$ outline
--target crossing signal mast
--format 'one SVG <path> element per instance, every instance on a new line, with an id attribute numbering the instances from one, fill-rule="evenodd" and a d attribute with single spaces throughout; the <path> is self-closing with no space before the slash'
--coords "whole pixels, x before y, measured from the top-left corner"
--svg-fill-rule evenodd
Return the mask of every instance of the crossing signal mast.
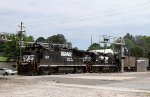
<path id="1" fill-rule="evenodd" d="M 121 71 L 123 74 L 124 70 L 124 57 L 125 59 L 124 52 L 125 44 L 124 39 L 120 37 L 121 38 L 119 38 L 113 43 L 116 45 L 120 45 L 121 47 Z"/>
<path id="2" fill-rule="evenodd" d="M 101 35 L 103 36 L 99 36 L 99 43 L 103 43 L 104 45 L 104 54 L 105 52 L 105 51 L 107 44 L 119 45 L 121 48 L 120 47 L 121 55 L 121 72 L 124 72 L 124 57 L 125 59 L 124 54 L 125 43 L 123 38 L 119 37 L 115 37 L 106 35 Z M 114 46 L 113 49 L 114 51 Z"/>

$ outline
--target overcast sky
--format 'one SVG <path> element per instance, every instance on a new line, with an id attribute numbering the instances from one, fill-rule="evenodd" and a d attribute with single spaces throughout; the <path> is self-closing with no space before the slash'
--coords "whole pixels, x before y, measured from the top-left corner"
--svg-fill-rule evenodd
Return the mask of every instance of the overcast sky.
<path id="1" fill-rule="evenodd" d="M 146 35 L 150 36 L 150 0 L 0 0 L 0 32 L 16 33 L 19 29 L 17 25 L 19 25 L 21 21 L 24 23 L 26 34 L 34 36 L 34 38 L 42 37 L 46 38 L 55 34 L 59 33 L 65 35 L 68 41 L 72 42 L 73 46 L 82 49 L 86 50 L 89 46 L 91 41 L 91 35 L 93 38 L 93 42 L 99 42 L 99 36 L 103 35 L 107 35 L 116 37 L 123 36 L 127 33 L 130 33 L 134 35 Z"/>

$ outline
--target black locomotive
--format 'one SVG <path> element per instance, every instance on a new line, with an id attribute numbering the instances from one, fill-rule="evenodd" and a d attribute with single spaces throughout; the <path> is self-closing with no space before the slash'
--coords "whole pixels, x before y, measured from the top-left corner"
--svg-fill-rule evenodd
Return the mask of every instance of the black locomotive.
<path id="1" fill-rule="evenodd" d="M 79 50 L 69 49 L 68 50 L 67 45 L 61 44 L 42 43 L 31 43 L 26 46 L 23 51 L 22 54 L 21 58 L 17 60 L 17 64 L 18 74 L 21 75 L 38 75 L 45 74 L 64 73 L 72 73 L 89 72 L 116 71 L 118 71 L 120 67 L 119 59 L 116 58 L 118 55 L 95 53 L 96 52 L 91 52 Z M 106 55 L 107 59 L 106 61 L 105 57 Z M 103 55 L 103 59 L 102 57 Z"/>

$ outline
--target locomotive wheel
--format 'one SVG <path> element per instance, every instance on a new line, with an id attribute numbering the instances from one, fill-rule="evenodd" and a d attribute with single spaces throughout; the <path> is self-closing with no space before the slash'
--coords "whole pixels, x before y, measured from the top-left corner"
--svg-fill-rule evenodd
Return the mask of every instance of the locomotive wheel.
<path id="1" fill-rule="evenodd" d="M 93 70 L 93 72 L 98 73 L 99 72 L 99 68 L 98 67 L 94 67 Z"/>
<path id="2" fill-rule="evenodd" d="M 88 72 L 86 71 L 86 67 L 81 68 L 83 69 L 83 73 L 84 73 Z"/>
<path id="3" fill-rule="evenodd" d="M 74 68 L 73 72 L 71 73 L 73 74 L 77 73 L 77 68 Z"/>
<path id="4" fill-rule="evenodd" d="M 49 68 L 48 76 L 49 75 L 54 74 L 54 68 Z"/>
<path id="5" fill-rule="evenodd" d="M 34 70 L 32 70 L 28 72 L 30 76 L 34 76 L 38 75 L 38 72 Z"/>
<path id="6" fill-rule="evenodd" d="M 75 74 L 76 73 L 84 73 L 84 68 L 80 67 L 76 68 Z"/>

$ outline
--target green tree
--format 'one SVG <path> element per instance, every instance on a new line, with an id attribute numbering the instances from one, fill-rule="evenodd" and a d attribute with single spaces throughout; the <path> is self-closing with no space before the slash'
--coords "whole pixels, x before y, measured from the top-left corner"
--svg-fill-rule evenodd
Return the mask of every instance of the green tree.
<path id="1" fill-rule="evenodd" d="M 144 51 L 143 47 L 139 46 L 134 46 L 131 51 L 132 52 L 132 56 L 139 57 L 144 57 Z"/>
<path id="2" fill-rule="evenodd" d="M 6 41 L 3 46 L 3 50 L 5 58 L 6 57 L 8 57 L 8 61 L 11 60 L 15 60 L 19 57 L 20 51 L 19 53 L 20 49 L 20 44 L 19 46 L 20 41 L 24 41 L 24 46 L 25 46 L 27 42 L 34 42 L 34 40 L 33 36 L 26 36 L 20 32 L 19 33 L 15 35 L 16 34 L 14 34 L 8 37 L 12 40 L 10 41 Z"/>
<path id="3" fill-rule="evenodd" d="M 75 50 L 80 50 L 76 47 L 72 48 Z"/>
<path id="4" fill-rule="evenodd" d="M 47 38 L 47 41 L 50 43 L 54 43 L 63 44 L 67 42 L 67 41 L 64 36 L 65 35 L 59 34 L 55 35 L 54 35 Z"/>
<path id="5" fill-rule="evenodd" d="M 4 47 L 4 42 L 0 42 L 0 52 L 2 52 Z"/>
<path id="6" fill-rule="evenodd" d="M 150 51 L 149 47 L 150 49 L 150 37 L 148 36 L 137 36 L 136 39 L 136 44 L 144 49 L 144 57 L 148 57 L 149 54 L 148 54 Z"/>
<path id="7" fill-rule="evenodd" d="M 135 37 L 132 35 L 128 33 L 123 37 L 123 38 L 125 42 L 125 46 L 128 48 L 133 48 L 133 47 L 135 44 Z"/>
<path id="8" fill-rule="evenodd" d="M 99 43 L 95 43 L 91 44 L 88 48 L 88 50 L 92 50 L 101 49 L 101 47 Z"/>
<path id="9" fill-rule="evenodd" d="M 47 41 L 43 38 L 45 37 L 38 37 L 36 40 L 36 42 L 42 42 L 42 43 Z"/>
<path id="10" fill-rule="evenodd" d="M 33 36 L 26 36 L 26 37 L 25 41 L 30 42 L 34 42 L 34 40 Z"/>
<path id="11" fill-rule="evenodd" d="M 122 38 L 127 39 L 128 39 L 132 41 L 133 43 L 135 39 L 134 36 L 129 33 L 128 33 Z"/>
<path id="12" fill-rule="evenodd" d="M 4 48 L 3 49 L 5 58 L 6 57 L 8 57 L 8 60 L 6 61 L 12 60 L 16 60 L 18 58 L 19 54 L 19 47 L 17 46 L 18 42 L 16 35 L 12 35 L 11 37 L 11 41 L 8 41 L 4 43 Z"/>
<path id="13" fill-rule="evenodd" d="M 133 48 L 136 46 L 135 41 L 135 37 L 132 35 L 128 33 L 123 37 L 125 43 L 125 47 L 128 49 L 130 49 L 132 51 L 136 50 Z M 135 55 L 135 51 L 134 54 L 132 53 L 134 52 L 131 52 L 131 56 L 132 55 Z M 120 48 L 121 48 L 121 47 L 120 46 Z M 134 49 L 135 50 L 133 50 L 133 49 Z"/>

